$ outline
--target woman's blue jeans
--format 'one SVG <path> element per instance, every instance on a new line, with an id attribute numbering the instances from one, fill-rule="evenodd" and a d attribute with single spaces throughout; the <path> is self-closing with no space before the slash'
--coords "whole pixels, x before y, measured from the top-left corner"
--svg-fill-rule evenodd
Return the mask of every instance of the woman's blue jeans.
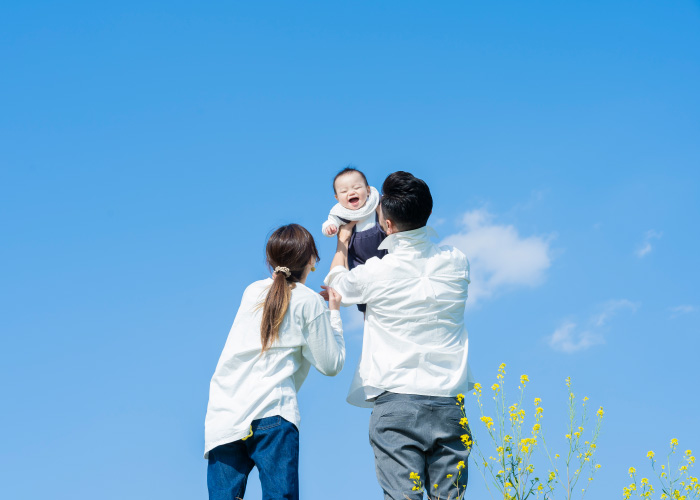
<path id="1" fill-rule="evenodd" d="M 278 415 L 253 421 L 252 425 L 253 435 L 245 440 L 240 440 L 216 447 L 209 452 L 207 476 L 207 482 L 210 500 L 235 500 L 244 496 L 248 476 L 254 466 L 257 466 L 262 488 L 263 500 L 299 500 L 298 466 L 299 448 L 299 432 L 295 426 Z"/>

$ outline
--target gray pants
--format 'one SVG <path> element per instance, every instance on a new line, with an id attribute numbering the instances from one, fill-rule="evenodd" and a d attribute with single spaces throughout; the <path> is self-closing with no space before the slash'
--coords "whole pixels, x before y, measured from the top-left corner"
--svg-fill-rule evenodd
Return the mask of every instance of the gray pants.
<path id="1" fill-rule="evenodd" d="M 459 422 L 462 415 L 454 397 L 421 396 L 385 392 L 376 399 L 370 420 L 369 433 L 370 443 L 374 452 L 377 478 L 385 494 L 385 500 L 418 500 L 423 498 L 423 493 L 413 490 L 414 482 L 410 477 L 411 472 L 417 473 L 430 499 L 451 500 L 462 499 L 467 483 L 467 460 L 469 452 L 461 442 L 460 435 L 471 432 L 463 430 Z M 458 466 L 460 461 L 464 462 L 464 468 L 459 471 Z M 461 472 L 458 483 L 454 483 Z"/>

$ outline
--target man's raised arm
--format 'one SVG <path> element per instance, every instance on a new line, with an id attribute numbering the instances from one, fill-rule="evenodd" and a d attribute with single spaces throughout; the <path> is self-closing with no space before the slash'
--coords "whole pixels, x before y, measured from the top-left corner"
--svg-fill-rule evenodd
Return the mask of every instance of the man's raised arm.
<path id="1" fill-rule="evenodd" d="M 337 239 L 337 249 L 330 266 L 331 272 L 336 266 L 341 266 L 348 269 L 348 246 L 352 235 L 352 231 L 357 221 L 352 221 L 350 223 L 340 226 Z"/>
<path id="2" fill-rule="evenodd" d="M 338 235 L 337 249 L 332 261 L 330 270 L 324 281 L 326 285 L 335 289 L 342 297 L 341 305 L 345 306 L 364 303 L 364 299 L 363 294 L 365 290 L 364 265 L 356 267 L 351 271 L 348 270 L 348 247 L 355 222 L 341 226 Z M 325 290 L 321 294 L 325 298 L 328 296 Z"/>

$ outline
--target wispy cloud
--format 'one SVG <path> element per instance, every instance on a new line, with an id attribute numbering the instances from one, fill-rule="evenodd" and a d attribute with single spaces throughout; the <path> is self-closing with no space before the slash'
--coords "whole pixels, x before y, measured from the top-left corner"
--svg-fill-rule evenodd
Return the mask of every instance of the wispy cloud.
<path id="1" fill-rule="evenodd" d="M 690 305 L 681 305 L 677 306 L 668 308 L 671 313 L 671 318 L 673 319 L 677 317 L 682 315 L 691 313 L 696 311 L 698 309 L 694 306 Z"/>
<path id="2" fill-rule="evenodd" d="M 634 312 L 638 309 L 639 304 L 625 299 L 611 300 L 602 305 L 599 311 L 591 316 L 584 326 L 579 327 L 578 323 L 568 320 L 564 321 L 547 339 L 548 343 L 552 349 L 566 353 L 571 353 L 587 349 L 593 346 L 605 343 L 606 326 L 615 315 L 626 310 Z"/>
<path id="3" fill-rule="evenodd" d="M 341 318 L 343 322 L 343 329 L 345 335 L 351 334 L 360 338 L 362 337 L 364 330 L 364 314 L 358 310 L 356 306 L 341 307 Z"/>
<path id="4" fill-rule="evenodd" d="M 469 293 L 470 299 L 467 304 L 472 306 L 482 300 L 490 298 L 502 290 L 522 286 L 532 287 L 541 284 L 545 279 L 547 270 L 551 264 L 550 236 L 545 237 L 537 236 L 521 237 L 514 226 L 493 223 L 494 217 L 487 210 L 479 209 L 465 213 L 462 220 L 463 229 L 459 232 L 446 237 L 442 243 L 452 245 L 463 251 L 470 261 L 472 277 Z"/>
<path id="5" fill-rule="evenodd" d="M 635 312 L 639 306 L 638 304 L 625 299 L 621 299 L 619 300 L 610 300 L 603 305 L 601 312 L 592 317 L 592 322 L 595 327 L 602 327 L 616 314 L 620 311 L 626 309 Z"/>
<path id="6" fill-rule="evenodd" d="M 604 339 L 602 334 L 598 332 L 593 332 L 589 330 L 577 331 L 577 323 L 569 322 L 564 322 L 549 338 L 549 344 L 553 349 L 567 353 L 571 353 L 589 348 L 595 345 L 604 343 Z"/>
<path id="7" fill-rule="evenodd" d="M 657 232 L 653 230 L 648 230 L 645 234 L 644 240 L 641 245 L 637 248 L 636 253 L 637 257 L 642 258 L 651 252 L 653 248 L 651 242 L 662 237 L 663 232 Z"/>

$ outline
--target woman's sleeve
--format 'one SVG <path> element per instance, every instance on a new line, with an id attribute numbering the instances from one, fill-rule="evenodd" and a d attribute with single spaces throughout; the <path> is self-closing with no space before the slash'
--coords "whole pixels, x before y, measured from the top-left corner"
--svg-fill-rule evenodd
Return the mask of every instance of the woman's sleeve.
<path id="1" fill-rule="evenodd" d="M 321 373 L 328 376 L 334 376 L 342 370 L 345 359 L 345 345 L 343 335 L 342 322 L 339 311 L 331 311 L 324 307 L 324 311 L 308 323 L 303 332 L 306 342 L 302 349 L 302 355 Z"/>

